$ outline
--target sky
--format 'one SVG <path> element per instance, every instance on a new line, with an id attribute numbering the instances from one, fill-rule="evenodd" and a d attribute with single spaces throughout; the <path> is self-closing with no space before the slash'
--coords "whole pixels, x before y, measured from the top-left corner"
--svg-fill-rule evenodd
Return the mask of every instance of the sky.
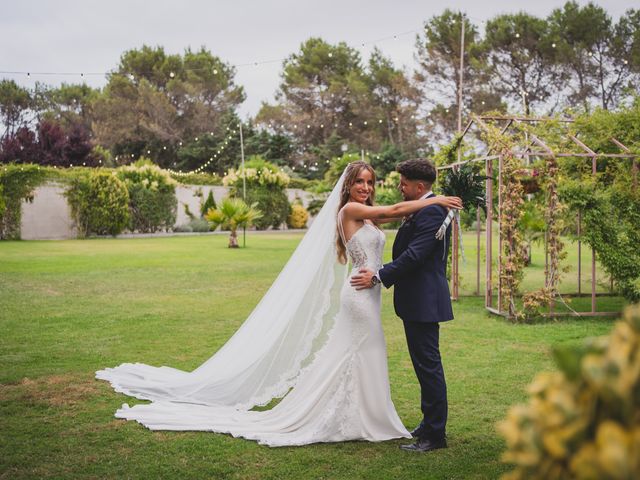
<path id="1" fill-rule="evenodd" d="M 123 52 L 146 45 L 163 47 L 168 54 L 183 53 L 188 46 L 197 51 L 202 45 L 224 61 L 236 66 L 236 83 L 244 87 L 247 98 L 240 108 L 241 118 L 257 114 L 263 101 L 271 102 L 279 84 L 283 59 L 298 51 L 301 44 L 310 37 L 320 37 L 331 43 L 343 41 L 359 50 L 365 61 L 376 46 L 399 67 L 414 70 L 415 37 L 428 19 L 447 8 L 463 11 L 482 30 L 482 22 L 498 14 L 522 11 L 543 17 L 565 3 L 558 0 L 513 0 L 506 2 L 491 0 L 466 0 L 439 2 L 404 0 L 327 0 L 319 1 L 297 0 L 232 1 L 210 0 L 157 1 L 127 0 L 96 1 L 92 0 L 5 0 L 0 18 L 0 72 L 34 72 L 29 76 L 24 73 L 0 73 L 0 78 L 13 79 L 23 87 L 32 87 L 36 81 L 54 85 L 85 82 L 94 87 L 106 85 L 105 73 L 116 68 Z M 633 1 L 601 0 L 597 2 L 616 20 L 629 8 L 639 8 Z M 56 73 L 56 75 L 41 75 L 36 72 Z"/>

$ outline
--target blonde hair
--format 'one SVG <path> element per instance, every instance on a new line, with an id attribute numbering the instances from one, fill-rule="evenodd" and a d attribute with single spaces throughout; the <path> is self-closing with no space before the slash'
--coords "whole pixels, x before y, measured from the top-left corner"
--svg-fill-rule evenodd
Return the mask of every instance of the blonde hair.
<path id="1" fill-rule="evenodd" d="M 349 164 L 346 168 L 344 181 L 340 196 L 340 203 L 338 208 L 338 212 L 349 202 L 350 196 L 350 189 L 355 183 L 359 174 L 363 170 L 367 170 L 371 173 L 373 180 L 373 189 L 365 203 L 372 207 L 375 197 L 375 189 L 376 175 L 372 166 L 364 161 L 357 161 Z M 341 227 L 339 223 L 342 219 L 338 218 L 337 230 L 336 247 L 339 262 L 343 264 L 347 264 L 346 246 L 340 232 Z"/>

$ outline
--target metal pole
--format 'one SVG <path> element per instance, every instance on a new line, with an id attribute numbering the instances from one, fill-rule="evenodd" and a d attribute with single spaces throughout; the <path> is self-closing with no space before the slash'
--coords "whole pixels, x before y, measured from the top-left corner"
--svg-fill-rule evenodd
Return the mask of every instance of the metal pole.
<path id="1" fill-rule="evenodd" d="M 245 163 L 244 150 L 243 135 L 242 122 L 239 123 L 239 128 L 241 148 L 241 159 L 243 186 L 243 199 L 246 203 L 246 184 Z M 243 247 L 246 247 L 246 224 L 243 228 Z"/>
<path id="2" fill-rule="evenodd" d="M 462 107 L 463 97 L 464 61 L 464 53 L 465 31 L 465 18 L 463 13 L 460 18 L 461 26 L 460 53 L 459 79 L 457 100 L 458 106 L 457 133 L 460 134 L 462 130 Z M 461 160 L 461 149 L 458 149 L 458 162 L 462 161 Z"/>
<path id="3" fill-rule="evenodd" d="M 455 220 L 453 224 L 452 235 L 452 281 L 453 299 L 458 299 L 459 295 L 459 233 L 460 227 Z M 461 25 L 460 63 L 458 91 L 458 112 L 457 131 L 459 135 L 462 130 L 462 96 L 463 80 L 464 58 L 464 41 L 465 27 L 464 14 L 460 16 Z M 461 160 L 461 149 L 459 147 L 457 154 L 459 163 Z"/>

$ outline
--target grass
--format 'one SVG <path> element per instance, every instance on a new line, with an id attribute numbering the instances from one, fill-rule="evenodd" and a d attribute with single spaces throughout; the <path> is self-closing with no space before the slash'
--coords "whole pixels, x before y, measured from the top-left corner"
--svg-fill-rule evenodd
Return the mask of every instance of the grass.
<path id="1" fill-rule="evenodd" d="M 511 404 L 526 401 L 525 387 L 538 371 L 553 368 L 549 347 L 580 342 L 586 337 L 608 333 L 613 320 L 593 319 L 570 319 L 517 326 L 485 313 L 481 298 L 463 298 L 454 305 L 456 320 L 443 326 L 441 336 L 442 351 L 449 391 L 450 412 L 448 430 L 450 449 L 414 456 L 398 449 L 399 440 L 381 443 L 353 442 L 273 449 L 224 435 L 198 432 L 151 432 L 138 424 L 114 419 L 113 412 L 124 402 L 136 403 L 131 398 L 113 392 L 107 383 L 94 380 L 93 371 L 131 360 L 192 370 L 225 343 L 263 295 L 301 238 L 299 234 L 249 235 L 247 249 L 228 250 L 226 236 L 209 236 L 46 242 L 2 242 L 0 250 L 0 478 L 92 478 L 341 479 L 495 478 L 509 469 L 498 460 L 505 445 L 494 429 Z M 394 316 L 390 291 L 383 292 L 383 321 L 388 347 L 392 395 L 401 419 L 411 428 L 419 421 L 419 389 L 407 353 L 401 322 Z M 463 267 L 463 279 L 475 278 L 474 237 L 464 238 L 468 264 Z M 529 282 L 542 281 L 539 264 L 528 274 Z M 620 299 L 612 298 L 612 307 L 620 307 Z"/>

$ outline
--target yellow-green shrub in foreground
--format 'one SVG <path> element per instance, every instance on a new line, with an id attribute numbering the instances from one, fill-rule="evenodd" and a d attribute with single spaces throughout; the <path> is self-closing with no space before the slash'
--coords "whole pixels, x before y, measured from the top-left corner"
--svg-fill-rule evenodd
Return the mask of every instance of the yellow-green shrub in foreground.
<path id="1" fill-rule="evenodd" d="M 505 420 L 499 424 L 499 429 L 505 438 L 508 447 L 503 456 L 504 462 L 515 464 L 515 469 L 502 477 L 508 479 L 548 479 L 563 478 L 592 479 L 640 479 L 640 304 L 626 309 L 623 321 L 617 322 L 611 335 L 592 340 L 580 348 L 555 351 L 561 372 L 539 374 L 529 388 L 531 397 L 528 405 L 512 407 Z"/>

